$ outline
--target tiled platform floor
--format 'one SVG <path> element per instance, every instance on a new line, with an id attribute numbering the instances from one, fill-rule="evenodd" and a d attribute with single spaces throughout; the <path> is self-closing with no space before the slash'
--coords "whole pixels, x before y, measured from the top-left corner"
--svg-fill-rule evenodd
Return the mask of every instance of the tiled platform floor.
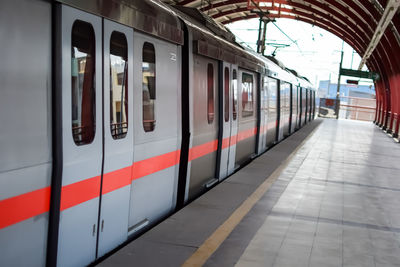
<path id="1" fill-rule="evenodd" d="M 214 253 L 205 261 L 205 266 L 368 266 L 400 266 L 400 144 L 396 143 L 372 123 L 340 120 L 323 120 L 317 129 L 300 148 L 287 164 L 271 187 L 246 215 Z M 101 263 L 100 266 L 178 266 L 185 262 L 197 249 L 274 170 L 269 166 L 278 166 L 313 129 L 318 122 L 313 122 L 265 154 L 197 200 L 115 254 Z"/>
<path id="2" fill-rule="evenodd" d="M 400 144 L 395 143 L 378 128 L 371 123 L 340 120 L 325 120 L 314 134 L 297 153 L 278 179 L 290 181 L 279 199 L 273 207 L 239 259 L 236 266 L 400 266 Z"/>

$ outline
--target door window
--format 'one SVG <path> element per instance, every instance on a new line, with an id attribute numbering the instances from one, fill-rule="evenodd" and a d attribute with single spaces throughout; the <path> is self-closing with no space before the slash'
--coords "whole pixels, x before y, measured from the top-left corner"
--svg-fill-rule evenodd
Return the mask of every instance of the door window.
<path id="1" fill-rule="evenodd" d="M 242 76 L 242 117 L 248 117 L 253 115 L 253 77 L 252 75 L 247 73 L 243 73 Z"/>
<path id="2" fill-rule="evenodd" d="M 127 133 L 128 127 L 128 79 L 127 75 L 128 71 L 127 52 L 127 41 L 124 34 L 114 31 L 111 36 L 110 43 L 110 128 L 113 139 L 121 139 L 125 137 Z"/>
<path id="3" fill-rule="evenodd" d="M 209 63 L 208 62 L 207 69 L 207 112 L 208 124 L 210 124 L 213 122 L 214 118 L 214 71 L 213 64 Z"/>
<path id="4" fill-rule="evenodd" d="M 232 100 L 233 108 L 233 120 L 236 120 L 237 116 L 237 74 L 236 70 L 233 70 L 232 81 L 233 96 Z"/>
<path id="5" fill-rule="evenodd" d="M 142 74 L 143 78 L 142 81 L 143 103 L 143 125 L 145 132 L 149 132 L 154 131 L 156 123 L 155 114 L 156 87 L 156 67 L 155 50 L 154 45 L 146 41 L 143 46 L 142 59 Z"/>
<path id="6" fill-rule="evenodd" d="M 95 80 L 95 36 L 93 28 L 89 23 L 78 20 L 73 25 L 72 29 L 71 60 L 71 81 L 72 129 L 73 139 L 76 145 L 83 145 L 91 143 L 93 141 L 95 134 Z"/>
<path id="7" fill-rule="evenodd" d="M 224 112 L 224 116 L 225 122 L 228 122 L 229 120 L 229 102 L 230 104 L 229 97 L 229 81 L 230 83 L 229 76 L 229 72 L 230 72 L 228 67 L 225 67 L 224 74 Z"/>

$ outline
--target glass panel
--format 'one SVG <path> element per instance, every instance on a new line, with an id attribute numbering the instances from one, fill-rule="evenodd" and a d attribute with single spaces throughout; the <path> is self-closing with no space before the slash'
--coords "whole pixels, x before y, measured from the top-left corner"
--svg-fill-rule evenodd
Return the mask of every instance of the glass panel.
<path id="1" fill-rule="evenodd" d="M 229 121 L 229 102 L 230 104 L 229 97 L 229 68 L 225 67 L 224 76 L 224 107 L 224 116 L 225 122 Z"/>
<path id="2" fill-rule="evenodd" d="M 72 133 L 75 144 L 80 145 L 88 144 L 93 141 L 95 134 L 95 35 L 92 26 L 88 23 L 77 20 L 73 25 L 72 29 L 71 60 L 71 79 L 72 121 Z"/>
<path id="3" fill-rule="evenodd" d="M 114 139 L 121 139 L 125 137 L 127 133 L 128 127 L 128 79 L 127 75 L 128 71 L 127 52 L 127 41 L 124 34 L 117 32 L 113 32 L 110 41 L 110 124 L 111 134 Z"/>
<path id="4" fill-rule="evenodd" d="M 208 98 L 207 104 L 208 124 L 210 124 L 213 122 L 214 118 L 214 71 L 213 64 L 209 63 L 207 66 L 207 100 Z"/>
<path id="5" fill-rule="evenodd" d="M 233 120 L 236 120 L 237 116 L 237 74 L 236 70 L 233 70 L 232 86 L 233 92 Z"/>
<path id="6" fill-rule="evenodd" d="M 268 94 L 269 100 L 268 106 L 269 112 L 269 121 L 272 121 L 276 119 L 277 109 L 277 100 L 278 102 L 277 95 L 277 80 L 270 78 L 268 78 L 268 84 L 269 96 Z"/>
<path id="7" fill-rule="evenodd" d="M 265 111 L 265 113 L 268 107 L 268 78 L 266 77 L 264 77 L 264 83 L 263 87 L 264 91 L 263 96 L 263 108 Z"/>
<path id="8" fill-rule="evenodd" d="M 154 45 L 150 43 L 145 42 L 143 46 L 142 63 L 142 71 L 143 79 L 142 83 L 143 97 L 143 125 L 145 132 L 149 132 L 154 131 L 156 123 L 155 114 L 156 87 L 156 75 L 155 52 Z"/>
<path id="9" fill-rule="evenodd" d="M 243 73 L 242 76 L 242 117 L 248 117 L 253 115 L 253 77 L 251 74 Z"/>
<path id="10" fill-rule="evenodd" d="M 280 95 L 281 103 L 280 101 L 281 109 L 281 114 L 283 119 L 286 119 L 287 114 L 288 116 L 289 108 L 288 98 L 289 96 L 289 84 L 285 82 L 281 81 L 280 84 Z"/>

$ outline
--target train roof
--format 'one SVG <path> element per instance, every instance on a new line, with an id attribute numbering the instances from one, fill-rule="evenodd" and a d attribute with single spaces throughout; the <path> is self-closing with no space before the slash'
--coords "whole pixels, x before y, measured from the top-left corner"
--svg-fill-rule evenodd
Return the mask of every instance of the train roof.
<path id="1" fill-rule="evenodd" d="M 301 77 L 298 78 L 299 82 L 299 86 L 305 88 L 309 89 L 314 90 L 313 86 L 309 80 L 307 78 L 299 76 Z"/>
<path id="2" fill-rule="evenodd" d="M 169 41 L 178 44 L 182 45 L 184 41 L 183 31 L 181 23 L 177 17 L 177 14 L 172 10 L 170 6 L 159 1 L 155 0 L 109 0 L 105 1 L 91 0 L 56 0 L 59 2 L 82 10 L 108 19 L 134 28 L 135 29 Z"/>
<path id="3" fill-rule="evenodd" d="M 186 24 L 193 37 L 193 42 L 194 52 L 198 54 L 238 65 L 239 67 L 266 74 L 272 77 L 294 83 L 296 79 L 298 84 L 303 87 L 312 88 L 311 83 L 304 77 L 299 76 L 295 71 L 286 69 L 282 63 L 275 58 L 262 56 L 253 51 L 246 50 L 245 48 L 236 42 L 235 37 L 225 26 L 215 21 L 195 8 L 179 6 L 171 6 L 157 0 L 111 0 L 107 1 L 89 0 L 55 0 L 59 2 L 108 19 L 131 27 L 137 30 L 180 45 L 184 45 L 184 33 L 181 20 Z"/>
<path id="4" fill-rule="evenodd" d="M 292 72 L 288 72 L 287 70 L 282 63 L 275 58 L 273 57 L 267 56 L 263 56 L 259 54 L 258 54 L 254 51 L 250 51 L 258 58 L 263 61 L 264 66 L 266 69 L 266 74 L 271 77 L 292 83 L 298 83 L 295 81 L 297 81 L 296 77 Z"/>
<path id="5" fill-rule="evenodd" d="M 245 50 L 242 46 L 236 43 L 234 35 L 222 25 L 220 25 L 204 14 L 199 14 L 199 10 L 192 8 L 185 8 L 179 7 L 176 11 L 179 18 L 184 22 L 192 36 L 193 46 L 193 52 L 201 55 L 235 64 L 242 68 L 243 68 L 259 72 L 266 72 L 262 62 L 259 58 Z"/>
<path id="6" fill-rule="evenodd" d="M 172 8 L 176 9 L 183 13 L 187 15 L 191 20 L 193 19 L 203 25 L 208 29 L 218 36 L 224 39 L 233 43 L 237 41 L 235 36 L 228 28 L 221 24 L 217 22 L 216 21 L 199 10 L 195 8 L 192 8 L 183 6 L 175 5 L 176 6 L 172 6 Z"/>

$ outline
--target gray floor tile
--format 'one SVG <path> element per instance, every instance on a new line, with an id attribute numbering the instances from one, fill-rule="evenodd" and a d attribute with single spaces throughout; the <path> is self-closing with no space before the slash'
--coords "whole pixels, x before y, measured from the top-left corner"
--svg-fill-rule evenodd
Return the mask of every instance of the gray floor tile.
<path id="1" fill-rule="evenodd" d="M 400 156 L 400 145 L 393 142 L 372 123 L 367 123 L 339 120 L 325 120 L 290 160 L 278 179 L 204 265 L 209 266 L 313 266 L 400 266 L 400 166 L 398 160 Z M 167 266 L 180 265 L 229 215 L 233 210 L 274 171 L 270 168 L 266 168 L 267 164 L 278 166 L 286 159 L 289 150 L 297 146 L 295 141 L 306 136 L 304 128 L 257 159 L 240 171 L 190 205 L 186 212 L 178 213 L 136 241 L 128 248 L 122 249 L 121 262 L 112 256 L 114 262 L 119 263 L 137 258 L 145 266 L 150 263 L 156 266 L 156 260 Z M 160 251 L 151 254 L 151 249 Z M 158 255 L 146 261 L 145 258 Z M 224 202 L 220 202 L 223 194 Z M 128 256 L 133 253 L 134 257 Z"/>

